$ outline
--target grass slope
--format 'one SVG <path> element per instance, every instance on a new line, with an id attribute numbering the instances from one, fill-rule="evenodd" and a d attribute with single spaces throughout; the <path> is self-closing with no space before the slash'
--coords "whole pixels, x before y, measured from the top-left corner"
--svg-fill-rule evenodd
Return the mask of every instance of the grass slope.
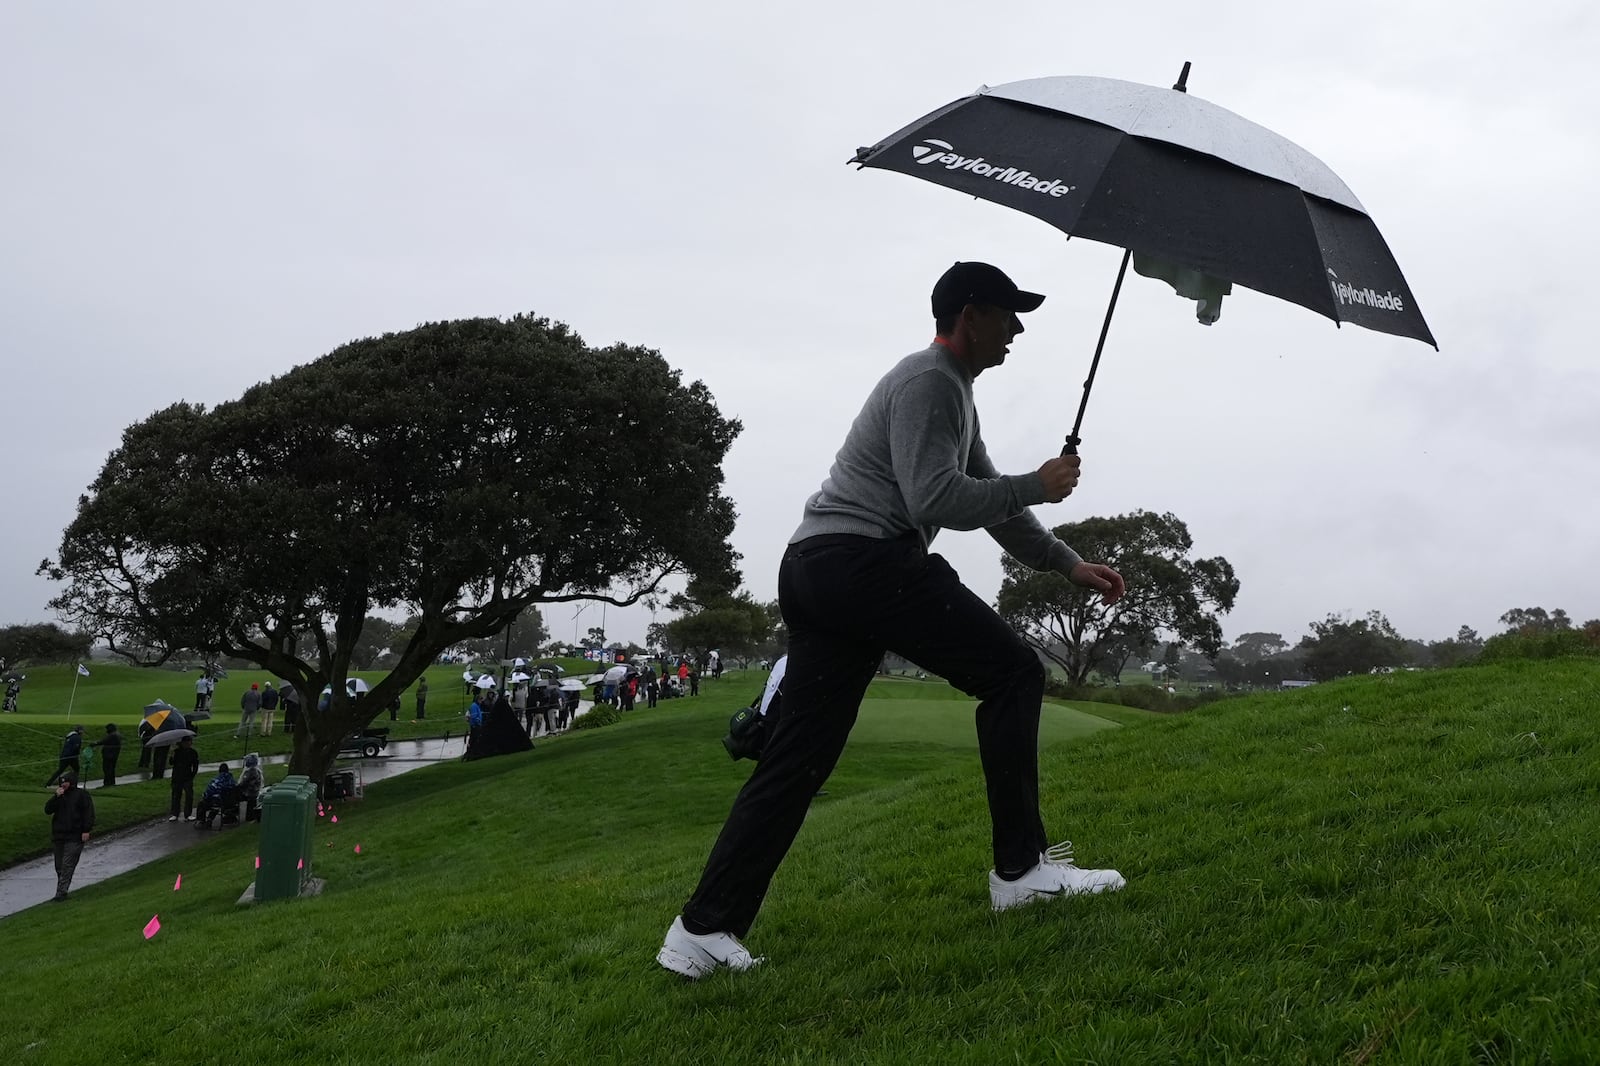
<path id="1" fill-rule="evenodd" d="M 1600 792 L 1600 679 L 1592 662 L 1556 661 L 1355 680 L 1214 705 L 1188 715 L 1097 731 L 1041 752 L 1047 824 L 1077 839 L 1084 864 L 1116 864 L 1131 880 L 1124 893 L 992 915 L 984 892 L 988 831 L 974 752 L 874 727 L 897 698 L 938 715 L 939 685 L 906 695 L 877 683 L 857 734 L 778 878 L 749 944 L 771 961 L 759 971 L 688 984 L 656 970 L 651 959 L 749 765 L 726 760 L 716 743 L 736 687 L 487 763 L 443 765 L 391 780 L 317 829 L 315 865 L 330 887 L 321 898 L 242 910 L 232 902 L 249 880 L 254 841 L 246 830 L 4 922 L 0 978 L 9 1009 L 0 1062 L 23 1064 L 97 1060 L 227 1062 L 250 1047 L 286 1062 L 571 1062 L 1381 1062 L 1600 1061 L 1599 908 L 1593 889 Z M 147 943 L 138 931 L 159 911 L 164 929 Z"/>

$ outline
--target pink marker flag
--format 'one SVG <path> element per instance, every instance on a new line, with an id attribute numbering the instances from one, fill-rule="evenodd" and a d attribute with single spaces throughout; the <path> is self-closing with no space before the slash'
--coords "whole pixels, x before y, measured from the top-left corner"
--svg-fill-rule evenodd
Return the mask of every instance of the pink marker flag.
<path id="1" fill-rule="evenodd" d="M 297 870 L 303 869 L 304 862 L 302 857 L 297 863 Z"/>
<path id="2" fill-rule="evenodd" d="M 323 806 L 319 804 L 318 811 L 319 817 L 325 816 L 325 810 Z"/>
<path id="3" fill-rule="evenodd" d="M 330 820 L 332 824 L 336 824 L 338 821 L 337 815 L 333 815 Z"/>
<path id="4" fill-rule="evenodd" d="M 159 915 L 155 915 L 146 925 L 143 930 L 144 939 L 150 940 L 160 929 Z"/>
<path id="5" fill-rule="evenodd" d="M 258 869 L 260 868 L 260 860 L 259 855 L 255 857 L 255 868 Z"/>
<path id="6" fill-rule="evenodd" d="M 358 843 L 354 848 L 354 852 L 357 854 L 361 854 L 361 847 Z"/>
<path id="7" fill-rule="evenodd" d="M 176 878 L 173 890 L 177 891 L 181 889 L 181 872 Z"/>

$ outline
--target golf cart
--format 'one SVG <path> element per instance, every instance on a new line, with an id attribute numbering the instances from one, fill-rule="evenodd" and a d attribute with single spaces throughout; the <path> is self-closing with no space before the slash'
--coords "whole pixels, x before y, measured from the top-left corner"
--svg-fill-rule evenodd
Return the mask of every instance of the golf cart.
<path id="1" fill-rule="evenodd" d="M 351 756 L 358 755 L 368 758 L 375 757 L 386 748 L 389 741 L 389 728 L 369 728 L 350 734 L 342 740 L 338 754 L 342 756 Z"/>

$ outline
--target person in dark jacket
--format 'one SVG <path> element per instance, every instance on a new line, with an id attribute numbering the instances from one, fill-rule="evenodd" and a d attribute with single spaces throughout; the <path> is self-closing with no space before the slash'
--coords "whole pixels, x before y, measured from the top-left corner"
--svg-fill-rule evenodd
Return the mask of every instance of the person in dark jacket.
<path id="1" fill-rule="evenodd" d="M 93 803 L 87 792 L 77 786 L 77 773 L 70 770 L 63 774 L 53 796 L 45 801 L 44 812 L 52 816 L 52 838 L 55 866 L 58 880 L 53 902 L 66 901 L 69 887 L 84 846 L 90 838 L 95 819 Z"/>
<path id="2" fill-rule="evenodd" d="M 55 771 L 44 783 L 47 787 L 56 784 L 65 772 L 71 770 L 75 780 L 80 771 L 80 755 L 82 750 L 83 730 L 82 725 L 74 725 L 65 738 L 60 752 L 58 766 Z"/>
<path id="3" fill-rule="evenodd" d="M 178 821 L 181 800 L 182 813 L 185 820 L 194 821 L 194 782 L 198 774 L 199 766 L 198 753 L 194 750 L 192 737 L 184 737 L 173 751 L 172 762 L 170 821 Z"/>
<path id="4" fill-rule="evenodd" d="M 281 692 L 273 686 L 272 682 L 267 681 L 262 691 L 260 709 L 261 713 L 260 728 L 260 736 L 270 736 L 273 731 L 275 715 L 281 699 Z"/>
<path id="5" fill-rule="evenodd" d="M 197 814 L 198 819 L 197 828 L 210 826 L 213 819 L 230 800 L 237 805 L 238 799 L 237 785 L 228 764 L 224 763 L 219 766 L 218 773 L 204 790 L 199 803 Z"/>
<path id="6" fill-rule="evenodd" d="M 103 787 L 110 787 L 116 784 L 116 768 L 122 744 L 122 736 L 114 723 L 106 725 L 106 735 L 91 745 L 99 748 L 103 765 Z"/>

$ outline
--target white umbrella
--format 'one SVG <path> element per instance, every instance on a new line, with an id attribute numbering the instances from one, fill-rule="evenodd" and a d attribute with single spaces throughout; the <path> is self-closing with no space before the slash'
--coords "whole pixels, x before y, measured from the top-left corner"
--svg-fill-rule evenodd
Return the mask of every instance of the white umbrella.
<path id="1" fill-rule="evenodd" d="M 513 660 L 513 666 L 519 669 L 527 666 L 528 660 L 522 657 L 519 657 Z"/>
<path id="2" fill-rule="evenodd" d="M 511 675 L 510 680 L 514 683 L 519 683 L 526 682 L 532 679 L 531 675 L 521 671 L 517 671 Z"/>
<path id="3" fill-rule="evenodd" d="M 567 678 L 560 681 L 560 688 L 567 691 L 582 691 L 585 687 L 582 681 L 576 678 Z"/>
<path id="4" fill-rule="evenodd" d="M 470 670 L 466 670 L 463 674 L 463 679 L 466 683 L 470 684 L 474 682 L 477 676 Z"/>
<path id="5" fill-rule="evenodd" d="M 358 678 L 348 678 L 346 682 L 347 692 L 352 695 L 359 693 L 365 693 L 370 691 L 369 685 L 364 679 Z"/>
<path id="6" fill-rule="evenodd" d="M 479 677 L 475 683 L 475 687 L 486 690 L 496 687 L 496 680 L 492 675 L 484 674 Z"/>
<path id="7" fill-rule="evenodd" d="M 144 747 L 151 748 L 174 746 L 185 737 L 192 737 L 196 735 L 195 731 L 189 729 L 173 728 L 159 731 L 146 740 Z"/>

